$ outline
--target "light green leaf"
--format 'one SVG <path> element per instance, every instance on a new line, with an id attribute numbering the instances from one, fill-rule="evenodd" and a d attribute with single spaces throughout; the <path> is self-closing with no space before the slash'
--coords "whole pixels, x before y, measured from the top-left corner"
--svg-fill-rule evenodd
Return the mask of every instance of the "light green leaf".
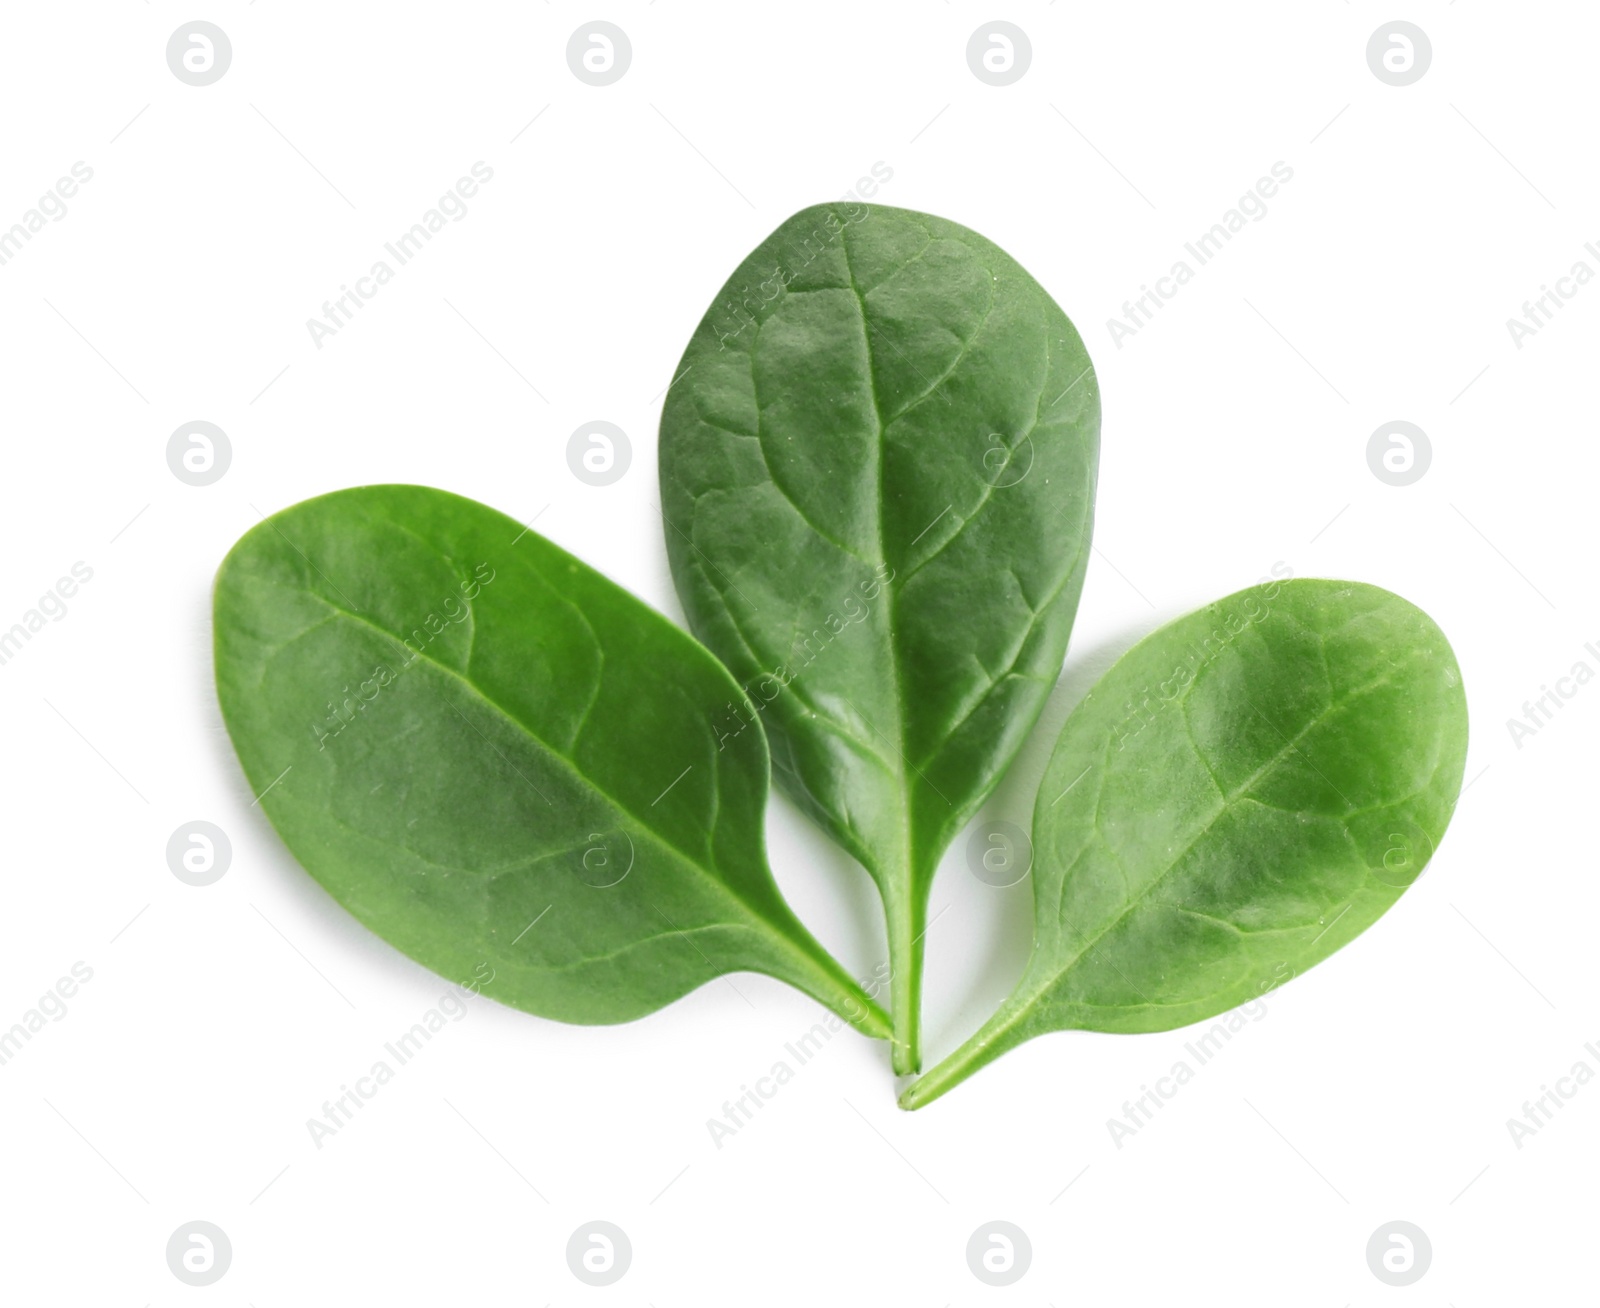
<path id="1" fill-rule="evenodd" d="M 1432 619 L 1404 600 L 1377 587 L 1328 580 L 1293 580 L 1245 590 L 1162 628 L 1120 658 L 1067 719 L 1041 785 L 1033 818 L 1035 945 L 1018 989 L 970 1041 L 904 1092 L 902 1107 L 919 1108 L 1027 1038 L 1051 1031 L 1153 1032 L 1184 1026 L 1243 1004 L 1327 957 L 1377 921 L 1421 872 L 1447 828 L 1460 789 L 1467 744 L 1467 712 L 1461 676 L 1450 646 Z"/>

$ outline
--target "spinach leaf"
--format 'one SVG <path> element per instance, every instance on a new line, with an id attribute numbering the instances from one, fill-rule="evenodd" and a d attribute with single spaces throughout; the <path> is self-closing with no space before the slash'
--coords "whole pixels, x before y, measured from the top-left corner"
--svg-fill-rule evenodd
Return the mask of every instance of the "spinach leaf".
<path id="1" fill-rule="evenodd" d="M 1146 1033 L 1176 1028 L 1236 1007 L 1329 956 L 1379 919 L 1421 871 L 1446 829 L 1459 792 L 1468 739 L 1462 678 L 1447 640 L 1424 612 L 1372 585 L 1298 579 L 1245 590 L 1158 630 L 1119 660 L 1068 717 L 1040 786 L 1034 816 L 1035 941 L 1028 967 L 1014 993 L 975 1036 L 903 1094 L 903 1108 L 925 1105 L 999 1055 L 1035 1035 L 1061 1029 Z"/>
<path id="2" fill-rule="evenodd" d="M 890 941 L 896 1072 L 918 1069 L 918 1005 L 928 892 L 942 852 L 998 782 L 1039 714 L 1061 666 L 1087 563 L 1098 454 L 1099 390 L 1080 335 L 1048 295 L 1009 255 L 969 229 L 923 213 L 844 203 L 807 208 L 784 223 L 737 268 L 695 331 L 666 399 L 661 426 L 660 473 L 669 561 L 691 627 L 741 681 L 771 735 L 778 783 L 872 874 L 884 901 Z M 727 731 L 735 737 L 743 720 L 730 712 Z"/>
<path id="3" fill-rule="evenodd" d="M 215 591 L 215 673 L 224 719 L 254 793 L 291 851 L 354 916 L 406 954 L 454 980 L 492 968 L 491 996 L 517 1008 L 572 1023 L 615 1023 L 652 1012 L 716 976 L 745 969 L 787 980 L 871 1034 L 887 1036 L 887 1018 L 799 923 L 781 897 L 765 861 L 763 819 L 768 783 L 768 750 L 759 728 L 719 742 L 712 719 L 741 694 L 725 670 L 683 631 L 536 533 L 477 503 L 426 487 L 378 486 L 340 492 L 301 503 L 259 524 L 239 541 L 220 568 Z"/>

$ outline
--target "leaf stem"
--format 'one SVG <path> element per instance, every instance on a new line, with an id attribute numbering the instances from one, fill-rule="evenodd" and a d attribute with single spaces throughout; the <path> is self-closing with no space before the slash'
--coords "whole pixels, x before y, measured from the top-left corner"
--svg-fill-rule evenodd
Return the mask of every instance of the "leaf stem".
<path id="1" fill-rule="evenodd" d="M 892 1063 L 894 1073 L 900 1076 L 916 1074 L 921 1068 L 920 1041 L 920 1004 L 926 928 L 926 897 L 912 884 L 905 898 L 886 904 L 890 952 L 890 1010 L 893 1016 Z"/>
<path id="2" fill-rule="evenodd" d="M 889 1013 L 869 996 L 863 988 L 828 951 L 815 941 L 797 919 L 793 926 L 804 936 L 805 946 L 796 943 L 792 955 L 796 965 L 792 970 L 767 969 L 778 978 L 796 986 L 870 1038 L 892 1039 L 893 1025 Z"/>
<path id="3" fill-rule="evenodd" d="M 984 1025 L 953 1053 L 908 1087 L 899 1098 L 899 1108 L 909 1111 L 922 1107 L 940 1097 L 987 1064 L 1028 1039 L 1032 1032 L 1019 1029 L 1025 1016 L 1031 997 L 1024 995 L 1020 990 L 997 1010 Z"/>

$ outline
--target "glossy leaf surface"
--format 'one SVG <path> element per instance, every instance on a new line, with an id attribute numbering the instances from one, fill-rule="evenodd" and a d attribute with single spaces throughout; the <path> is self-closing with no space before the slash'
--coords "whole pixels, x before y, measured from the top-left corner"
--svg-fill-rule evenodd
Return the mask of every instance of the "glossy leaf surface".
<path id="1" fill-rule="evenodd" d="M 1372 585 L 1295 579 L 1243 591 L 1154 632 L 1116 663 L 1067 719 L 1041 785 L 1033 818 L 1035 939 L 1028 967 L 1013 996 L 968 1043 L 906 1091 L 902 1106 L 920 1107 L 1024 1039 L 1059 1029 L 1149 1033 L 1179 1027 L 1233 1009 L 1326 958 L 1374 923 L 1422 871 L 1450 821 L 1461 783 L 1468 739 L 1462 678 L 1449 644 L 1432 619 L 1404 600 Z"/>
<path id="2" fill-rule="evenodd" d="M 792 915 L 767 870 L 762 826 L 770 765 L 759 729 L 720 741 L 713 720 L 740 692 L 725 670 L 693 639 L 599 574 L 514 520 L 474 502 L 424 487 L 382 486 L 343 491 L 296 505 L 252 528 L 223 562 L 214 590 L 216 679 L 225 722 L 255 795 L 294 855 L 361 922 L 408 955 L 455 981 L 493 972 L 484 993 L 516 1008 L 574 1023 L 616 1023 L 647 1014 L 721 974 L 747 969 L 785 979 L 875 1034 L 887 1034 L 886 1019 Z"/>
<path id="3" fill-rule="evenodd" d="M 745 686 L 771 736 L 778 783 L 876 878 L 890 931 L 897 1071 L 916 1069 L 917 1007 L 928 889 L 942 852 L 998 782 L 1038 715 L 1061 667 L 1087 561 L 1098 453 L 1099 389 L 1082 341 L 1060 307 L 1011 257 L 972 230 L 927 214 L 846 203 L 805 209 L 783 224 L 735 270 L 693 335 L 664 403 L 660 463 L 666 537 L 675 580 L 691 626 Z"/>

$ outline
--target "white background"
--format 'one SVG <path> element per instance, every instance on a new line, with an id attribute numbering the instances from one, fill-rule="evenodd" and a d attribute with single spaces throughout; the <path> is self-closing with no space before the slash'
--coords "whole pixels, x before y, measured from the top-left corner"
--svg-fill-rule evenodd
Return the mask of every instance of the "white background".
<path id="1" fill-rule="evenodd" d="M 1600 20 L 1589 5 L 982 3 L 352 5 L 154 3 L 6 6 L 0 44 L 0 229 L 16 222 L 80 159 L 94 177 L 0 272 L 5 448 L 0 629 L 20 619 L 76 560 L 94 577 L 0 672 L 5 822 L 0 1029 L 82 960 L 94 977 L 0 1072 L 7 1159 L 0 1194 L 0 1298 L 20 1304 L 493 1304 L 1156 1303 L 1485 1305 L 1590 1298 L 1600 1086 L 1587 1086 L 1518 1150 L 1505 1124 L 1597 1041 L 1594 686 L 1518 749 L 1505 723 L 1597 643 L 1594 375 L 1600 290 L 1587 286 L 1519 350 L 1505 324 L 1600 238 L 1592 61 Z M 568 1028 L 478 1001 L 319 1151 L 305 1126 L 445 989 L 351 920 L 293 863 L 248 793 L 218 717 L 209 656 L 209 582 L 224 551 L 264 513 L 355 483 L 417 481 L 481 499 L 541 530 L 676 619 L 653 476 L 660 396 L 695 323 L 741 257 L 794 209 L 844 194 L 879 161 L 894 174 L 873 198 L 962 221 L 1014 253 L 1076 320 L 1099 368 L 1105 414 L 1096 547 L 1064 676 L 1036 735 L 987 812 L 1027 824 L 1035 782 L 1063 715 L 1118 652 L 1160 623 L 1285 565 L 1389 586 L 1431 612 L 1456 645 L 1474 718 L 1467 793 L 1429 872 L 1369 934 L 1289 987 L 1138 1134 L 1115 1148 L 1105 1123 L 1174 1063 L 1194 1033 L 1040 1038 L 916 1115 L 898 1112 L 885 1049 L 844 1031 L 720 1150 L 705 1126 L 822 1014 L 795 990 L 741 975 L 625 1028 Z M 1012 985 L 1029 940 L 1029 884 L 997 891 L 969 874 L 958 841 L 933 891 L 926 1015 L 930 1058 L 954 1048 Z M 858 976 L 883 956 L 868 879 L 779 799 L 768 819 L 776 875 L 803 918 Z M 316 348 L 305 324 L 480 159 L 494 179 L 348 326 Z M 1280 159 L 1294 180 L 1137 335 L 1116 345 L 1105 325 Z M 207 1290 L 180 1285 L 165 1262 L 168 1235 L 192 1218 L 220 1225 L 234 1247 L 228 1275 Z M 230 871 L 208 889 L 180 884 L 165 862 L 168 835 L 193 818 L 221 825 L 234 844 Z M 567 1270 L 567 1236 L 594 1217 L 628 1232 L 633 1265 L 614 1287 L 590 1289 Z M 1033 1265 L 1012 1288 L 988 1289 L 967 1270 L 967 1237 L 994 1218 L 1029 1234 Z M 564 457 L 569 434 L 597 418 L 627 431 L 633 466 L 609 488 L 579 484 Z M 621 25 L 633 45 L 627 75 L 596 89 L 568 71 L 567 38 L 591 17 Z M 1409 1289 L 1384 1286 L 1367 1267 L 1368 1236 L 1394 1218 L 1429 1234 L 1432 1268 Z M 227 74 L 199 89 L 168 71 L 167 38 L 194 17 L 221 25 L 234 46 Z M 1397 17 L 1429 33 L 1433 64 L 1413 86 L 1386 86 L 1367 66 L 1368 36 Z M 1368 436 L 1396 418 L 1426 430 L 1434 458 L 1420 482 L 1395 489 L 1368 470 Z M 1010 87 L 986 86 L 967 67 L 968 37 L 997 17 L 1030 35 L 1032 66 Z M 167 438 L 192 419 L 218 423 L 233 447 L 225 477 L 196 489 L 168 471 Z"/>

